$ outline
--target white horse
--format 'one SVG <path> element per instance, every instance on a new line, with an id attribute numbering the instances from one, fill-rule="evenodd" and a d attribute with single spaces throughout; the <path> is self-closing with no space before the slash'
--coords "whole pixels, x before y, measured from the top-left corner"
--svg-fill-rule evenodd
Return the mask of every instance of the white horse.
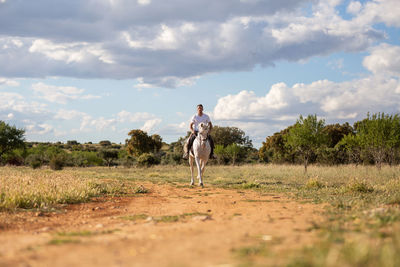
<path id="1" fill-rule="evenodd" d="M 204 123 L 200 123 L 198 127 L 198 134 L 194 141 L 192 146 L 193 150 L 189 154 L 189 163 L 191 171 L 191 185 L 194 185 L 194 181 L 193 172 L 194 171 L 193 162 L 195 161 L 197 166 L 198 172 L 199 186 L 203 186 L 203 179 L 202 179 L 204 172 L 205 166 L 208 160 L 210 155 L 211 149 L 210 143 L 208 139 L 208 133 L 211 125 Z"/>

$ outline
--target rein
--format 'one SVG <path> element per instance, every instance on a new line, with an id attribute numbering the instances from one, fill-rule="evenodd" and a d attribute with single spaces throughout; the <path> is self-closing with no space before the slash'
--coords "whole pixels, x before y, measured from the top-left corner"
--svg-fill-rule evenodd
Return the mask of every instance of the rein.
<path id="1" fill-rule="evenodd" d="M 202 144 L 204 143 L 202 142 L 206 142 L 208 137 L 207 135 L 201 134 L 199 133 L 197 137 L 199 140 L 201 145 Z"/>
<path id="2" fill-rule="evenodd" d="M 203 131 L 205 132 L 199 132 L 197 138 L 199 139 L 200 145 L 204 147 L 205 143 L 207 142 L 208 136 L 208 131 Z"/>

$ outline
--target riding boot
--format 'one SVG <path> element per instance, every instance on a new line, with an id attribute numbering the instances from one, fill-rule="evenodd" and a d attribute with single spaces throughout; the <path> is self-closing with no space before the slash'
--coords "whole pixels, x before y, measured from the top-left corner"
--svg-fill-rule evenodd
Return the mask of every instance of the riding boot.
<path id="1" fill-rule="evenodd" d="M 188 159 L 189 157 L 190 151 L 195 138 L 196 138 L 196 133 L 194 134 L 192 133 L 189 137 L 189 138 L 186 144 L 185 145 L 186 150 L 183 155 L 183 159 Z"/>
<path id="2" fill-rule="evenodd" d="M 189 150 L 188 145 L 189 147 L 189 141 L 185 143 L 184 146 L 184 153 L 182 158 L 184 159 L 188 159 L 189 157 Z"/>
<path id="3" fill-rule="evenodd" d="M 210 155 L 210 159 L 216 159 L 216 156 L 214 154 L 214 142 L 210 134 L 208 137 L 210 144 L 211 150 Z"/>

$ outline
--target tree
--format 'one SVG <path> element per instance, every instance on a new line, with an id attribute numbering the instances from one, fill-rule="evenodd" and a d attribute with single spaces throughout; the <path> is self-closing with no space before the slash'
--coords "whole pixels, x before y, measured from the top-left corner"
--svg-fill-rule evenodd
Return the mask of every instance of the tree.
<path id="1" fill-rule="evenodd" d="M 69 146 L 79 145 L 79 142 L 75 140 L 68 140 L 67 143 L 68 147 Z"/>
<path id="2" fill-rule="evenodd" d="M 219 144 L 224 146 L 225 147 L 231 144 L 237 143 L 235 144 L 241 145 L 245 147 L 252 147 L 252 141 L 248 138 L 250 137 L 246 136 L 244 131 L 236 127 L 224 127 L 214 126 L 211 131 L 211 135 L 214 141 L 214 144 Z"/>
<path id="3" fill-rule="evenodd" d="M 162 144 L 162 138 L 157 134 L 151 135 L 153 136 L 148 136 L 148 134 L 142 130 L 136 129 L 137 130 L 133 130 L 128 133 L 131 137 L 129 140 L 126 140 L 126 144 L 128 153 L 137 157 L 144 153 L 154 152 L 158 152 L 161 148 Z"/>
<path id="4" fill-rule="evenodd" d="M 330 149 L 334 147 L 340 142 L 343 137 L 349 134 L 354 134 L 354 132 L 353 127 L 346 122 L 347 123 L 345 123 L 341 125 L 338 123 L 324 126 L 323 132 L 327 135 L 327 145 Z"/>
<path id="5" fill-rule="evenodd" d="M 24 138 L 25 130 L 21 129 L 17 129 L 15 126 L 11 126 L 8 124 L 2 121 L 0 121 L 0 160 L 5 154 L 10 152 L 15 149 L 22 148 L 25 146 L 24 142 Z"/>
<path id="6" fill-rule="evenodd" d="M 290 130 L 294 126 L 289 126 L 289 127 L 266 138 L 266 141 L 262 143 L 262 146 L 259 151 L 259 157 L 262 161 L 267 162 L 272 161 L 278 163 L 286 162 L 293 163 L 295 162 L 295 153 L 291 147 L 287 143 L 287 136 Z"/>
<path id="7" fill-rule="evenodd" d="M 326 145 L 319 148 L 317 154 L 318 162 L 320 163 L 332 165 L 333 164 L 342 164 L 348 162 L 347 152 L 343 146 L 336 146 L 343 138 L 345 136 L 349 134 L 355 134 L 353 129 L 347 122 L 342 125 L 338 123 L 334 124 L 326 125 L 323 130 L 324 134 L 327 136 Z"/>
<path id="8" fill-rule="evenodd" d="M 118 159 L 118 150 L 112 149 L 104 149 L 99 152 L 99 156 L 105 161 L 108 167 L 110 167 L 112 163 L 113 160 Z"/>
<path id="9" fill-rule="evenodd" d="M 287 137 L 287 143 L 298 152 L 299 152 L 304 162 L 305 172 L 307 172 L 307 167 L 310 159 L 316 152 L 319 147 L 326 142 L 327 138 L 325 133 L 323 132 L 325 121 L 323 120 L 318 120 L 316 115 L 309 115 L 305 119 L 301 114 L 295 125 L 291 128 Z"/>
<path id="10" fill-rule="evenodd" d="M 217 161 L 220 165 L 223 160 L 226 153 L 225 149 L 223 145 L 216 145 L 214 149 L 214 153 L 217 157 Z"/>
<path id="11" fill-rule="evenodd" d="M 102 140 L 104 141 L 100 141 L 99 144 L 103 147 L 107 147 L 112 145 L 112 143 L 108 140 Z"/>
<path id="12" fill-rule="evenodd" d="M 169 147 L 169 151 L 181 154 L 183 153 L 183 147 L 185 142 L 187 138 L 188 137 L 180 137 L 177 142 L 172 142 Z"/>
<path id="13" fill-rule="evenodd" d="M 361 142 L 359 136 L 352 134 L 348 134 L 343 137 L 340 142 L 336 144 L 335 148 L 339 150 L 343 149 L 342 148 L 346 151 L 349 161 L 356 164 L 357 165 L 360 163 L 361 159 Z"/>
<path id="14" fill-rule="evenodd" d="M 153 134 L 151 137 L 153 145 L 154 153 L 156 153 L 161 150 L 162 144 L 162 140 L 161 136 L 157 134 Z"/>
<path id="15" fill-rule="evenodd" d="M 235 165 L 237 159 L 239 154 L 240 153 L 242 148 L 240 146 L 235 143 L 228 145 L 225 149 L 226 153 L 230 158 L 232 161 L 232 165 Z"/>
<path id="16" fill-rule="evenodd" d="M 367 118 L 357 124 L 357 133 L 359 136 L 361 142 L 362 148 L 370 153 L 373 157 L 376 165 L 378 169 L 381 169 L 382 164 L 384 161 L 386 156 L 393 154 L 399 149 L 400 145 L 400 118 L 398 114 L 393 115 L 389 115 L 384 113 L 378 113 L 371 116 L 367 113 Z"/>

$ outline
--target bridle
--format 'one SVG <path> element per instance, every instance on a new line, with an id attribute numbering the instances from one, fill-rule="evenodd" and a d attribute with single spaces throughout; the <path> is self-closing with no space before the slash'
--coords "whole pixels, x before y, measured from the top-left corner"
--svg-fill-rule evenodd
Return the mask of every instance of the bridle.
<path id="1" fill-rule="evenodd" d="M 203 126 L 199 127 L 199 130 L 197 138 L 199 138 L 200 144 L 202 146 L 204 146 L 206 141 L 207 141 L 208 135 L 208 126 Z"/>

